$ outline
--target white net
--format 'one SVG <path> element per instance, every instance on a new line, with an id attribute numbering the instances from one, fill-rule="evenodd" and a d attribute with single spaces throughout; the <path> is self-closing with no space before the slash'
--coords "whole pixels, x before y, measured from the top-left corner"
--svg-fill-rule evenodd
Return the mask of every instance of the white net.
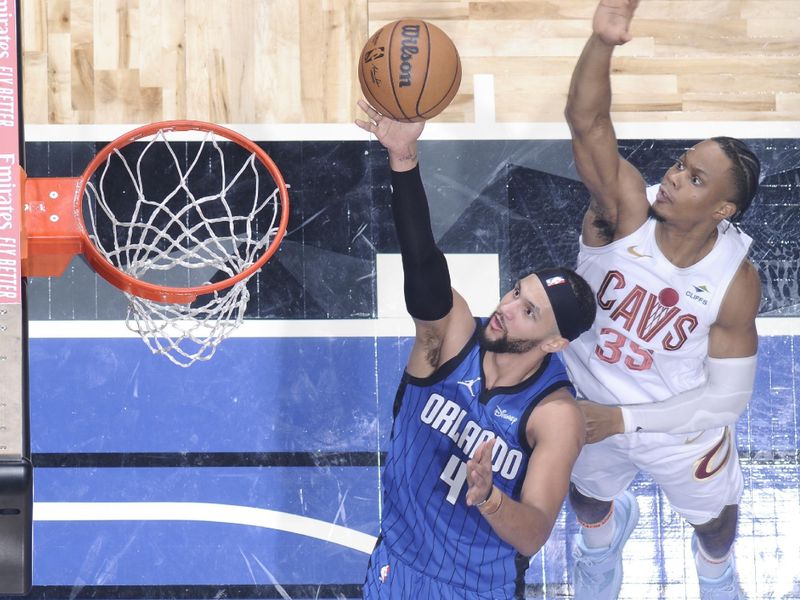
<path id="1" fill-rule="evenodd" d="M 160 130 L 150 138 L 114 150 L 88 180 L 83 199 L 83 218 L 87 233 L 97 250 L 117 269 L 145 283 L 172 288 L 195 288 L 216 284 L 242 273 L 258 261 L 276 234 L 280 212 L 279 191 L 269 171 L 252 151 L 211 132 L 203 132 L 198 141 L 176 141 L 173 130 Z M 222 340 L 229 336 L 243 321 L 250 294 L 247 287 L 249 276 L 225 288 L 203 294 L 187 304 L 159 302 L 125 292 L 129 302 L 126 324 L 143 339 L 153 353 L 163 354 L 175 364 L 186 367 L 197 361 L 209 360 Z"/>

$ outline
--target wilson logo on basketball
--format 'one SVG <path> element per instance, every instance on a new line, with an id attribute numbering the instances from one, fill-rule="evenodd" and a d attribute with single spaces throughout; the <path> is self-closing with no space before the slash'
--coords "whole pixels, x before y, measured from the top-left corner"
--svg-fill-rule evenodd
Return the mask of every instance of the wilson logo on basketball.
<path id="1" fill-rule="evenodd" d="M 381 114 L 403 122 L 416 122 L 431 119 L 446 109 L 458 91 L 461 78 L 461 64 L 457 49 L 446 33 L 434 25 L 418 19 L 401 19 L 387 24 L 380 28 L 363 48 L 358 61 L 358 78 L 365 99 Z"/>
<path id="2" fill-rule="evenodd" d="M 404 25 L 401 30 L 402 41 L 401 42 L 401 60 L 399 68 L 400 72 L 399 83 L 399 87 L 408 87 L 412 85 L 411 78 L 411 73 L 412 69 L 411 60 L 419 51 L 418 42 L 420 29 L 420 25 Z"/>

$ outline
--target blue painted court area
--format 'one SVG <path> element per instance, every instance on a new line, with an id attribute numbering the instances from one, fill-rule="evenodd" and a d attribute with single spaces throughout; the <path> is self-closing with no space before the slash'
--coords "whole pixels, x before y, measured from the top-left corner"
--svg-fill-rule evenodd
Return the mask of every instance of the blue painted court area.
<path id="1" fill-rule="evenodd" d="M 292 338 L 231 339 L 221 346 L 213 361 L 185 370 L 150 354 L 139 339 L 32 339 L 30 346 L 32 447 L 35 469 L 34 585 L 90 587 L 95 598 L 106 589 L 112 597 L 149 587 L 153 597 L 211 597 L 211 590 L 224 590 L 229 597 L 280 597 L 279 587 L 290 597 L 357 597 L 380 516 L 380 460 L 390 431 L 393 396 L 412 341 L 405 337 Z M 797 598 L 798 571 L 774 566 L 798 563 L 800 543 L 791 533 L 799 527 L 797 336 L 761 337 L 759 370 L 754 397 L 736 432 L 746 483 L 736 556 L 743 586 L 752 598 Z M 688 547 L 690 533 L 645 474 L 634 485 L 643 516 L 626 549 L 626 575 L 622 598 L 695 598 L 696 578 Z M 575 518 L 565 508 L 547 545 L 532 561 L 527 578 L 530 598 L 567 596 Z"/>
<path id="2" fill-rule="evenodd" d="M 376 338 L 299 338 L 231 339 L 222 344 L 211 361 L 182 370 L 161 357 L 153 357 L 139 338 L 122 339 L 38 339 L 31 342 L 32 452 L 332 452 L 375 451 L 388 433 L 391 405 L 411 340 Z"/>
<path id="3" fill-rule="evenodd" d="M 347 585 L 361 579 L 367 555 L 345 532 L 330 529 L 329 524 L 375 536 L 377 532 L 377 469 L 361 468 L 272 467 L 268 468 L 217 467 L 213 468 L 158 468 L 40 469 L 37 473 L 37 503 L 63 502 L 76 503 L 140 503 L 118 511 L 102 504 L 88 515 L 114 520 L 37 522 L 36 539 L 44 541 L 36 553 L 37 585 L 60 585 L 83 581 L 96 584 L 136 585 L 289 584 L 316 582 Z M 282 518 L 286 531 L 241 522 L 257 522 L 260 516 L 266 525 Z M 279 513 L 272 518 L 237 510 L 243 506 Z M 289 522 L 292 515 L 305 518 L 298 524 Z M 164 503 L 184 503 L 174 508 Z M 128 513 L 136 516 L 125 521 Z"/>

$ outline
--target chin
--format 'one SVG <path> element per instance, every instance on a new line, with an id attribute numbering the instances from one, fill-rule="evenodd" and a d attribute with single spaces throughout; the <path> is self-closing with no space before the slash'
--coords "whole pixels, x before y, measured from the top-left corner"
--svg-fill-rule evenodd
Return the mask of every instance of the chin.
<path id="1" fill-rule="evenodd" d="M 648 217 L 653 219 L 658 222 L 662 223 L 666 221 L 666 219 L 653 204 L 648 209 Z"/>
<path id="2" fill-rule="evenodd" d="M 490 321 L 487 321 L 482 327 L 479 332 L 479 340 L 482 345 L 495 343 L 504 336 L 504 332 L 495 333 L 490 329 L 489 324 Z"/>

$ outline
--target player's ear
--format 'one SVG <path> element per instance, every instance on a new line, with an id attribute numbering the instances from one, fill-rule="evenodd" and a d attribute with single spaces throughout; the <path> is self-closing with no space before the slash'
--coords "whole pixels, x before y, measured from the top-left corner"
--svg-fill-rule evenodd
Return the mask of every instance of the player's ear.
<path id="1" fill-rule="evenodd" d="M 559 335 L 554 335 L 544 341 L 540 346 L 542 350 L 549 353 L 553 353 L 558 352 L 564 349 L 568 346 L 569 342 L 567 339 Z"/>
<path id="2" fill-rule="evenodd" d="M 738 209 L 734 202 L 727 201 L 729 202 L 724 202 L 719 205 L 714 214 L 715 217 L 720 221 L 725 220 L 729 220 L 735 216 L 738 211 Z"/>

